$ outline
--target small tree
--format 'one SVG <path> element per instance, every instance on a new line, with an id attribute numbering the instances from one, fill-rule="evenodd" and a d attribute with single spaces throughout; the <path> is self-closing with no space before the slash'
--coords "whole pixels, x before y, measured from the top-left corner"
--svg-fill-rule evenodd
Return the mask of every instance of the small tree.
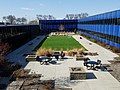
<path id="1" fill-rule="evenodd" d="M 21 20 L 22 24 L 25 24 L 27 21 L 28 20 L 24 17 L 22 17 Z"/>
<path id="2" fill-rule="evenodd" d="M 4 16 L 3 19 L 4 20 L 7 22 L 9 22 L 11 24 L 15 24 L 16 17 L 13 15 L 7 15 L 9 16 Z"/>
<path id="3" fill-rule="evenodd" d="M 21 18 L 17 18 L 16 20 L 17 24 L 21 24 L 22 20 L 21 22 Z"/>
<path id="4" fill-rule="evenodd" d="M 3 20 L 6 22 L 8 22 L 7 19 L 7 17 L 5 16 L 3 16 Z"/>
<path id="5" fill-rule="evenodd" d="M 34 25 L 38 25 L 39 24 L 37 20 L 33 20 L 29 22 L 29 24 Z"/>
<path id="6" fill-rule="evenodd" d="M 16 21 L 18 24 L 25 24 L 27 21 L 28 20 L 24 17 L 20 18 L 17 18 Z"/>
<path id="7" fill-rule="evenodd" d="M 9 15 L 8 17 L 7 15 L 7 18 L 9 22 L 9 23 L 14 24 L 14 23 L 16 19 L 17 18 L 13 15 Z"/>

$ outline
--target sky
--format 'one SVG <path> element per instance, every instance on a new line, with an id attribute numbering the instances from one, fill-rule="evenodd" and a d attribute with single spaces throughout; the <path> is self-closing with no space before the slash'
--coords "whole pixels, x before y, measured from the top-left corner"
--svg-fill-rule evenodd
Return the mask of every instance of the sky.
<path id="1" fill-rule="evenodd" d="M 84 12 L 89 14 L 89 16 L 102 13 L 106 12 L 120 9 L 120 0 L 0 0 L 0 21 L 2 21 L 2 17 L 4 16 L 11 15 L 15 15 L 17 17 L 25 17 L 29 20 L 35 19 L 37 14 L 47 15 L 49 14 L 54 16 L 58 19 L 60 19 L 64 18 L 66 14 L 75 14 L 84 13 Z"/>

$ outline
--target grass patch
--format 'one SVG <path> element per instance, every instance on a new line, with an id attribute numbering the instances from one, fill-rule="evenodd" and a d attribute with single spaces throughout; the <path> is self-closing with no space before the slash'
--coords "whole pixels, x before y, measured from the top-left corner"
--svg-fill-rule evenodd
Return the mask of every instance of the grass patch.
<path id="1" fill-rule="evenodd" d="M 82 48 L 86 49 L 80 44 L 78 44 L 80 43 L 76 41 L 73 37 L 69 36 L 51 36 L 47 38 L 42 44 L 40 48 L 50 49 L 55 50 L 65 50 L 63 51 L 69 50 Z"/>

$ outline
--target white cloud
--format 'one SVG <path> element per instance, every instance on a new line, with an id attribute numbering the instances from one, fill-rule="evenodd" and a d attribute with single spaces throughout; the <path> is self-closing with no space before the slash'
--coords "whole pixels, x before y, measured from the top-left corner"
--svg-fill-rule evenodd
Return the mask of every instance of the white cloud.
<path id="1" fill-rule="evenodd" d="M 33 11 L 35 9 L 23 7 L 20 9 L 28 11 Z"/>
<path id="2" fill-rule="evenodd" d="M 45 6 L 43 3 L 38 4 L 42 7 Z"/>

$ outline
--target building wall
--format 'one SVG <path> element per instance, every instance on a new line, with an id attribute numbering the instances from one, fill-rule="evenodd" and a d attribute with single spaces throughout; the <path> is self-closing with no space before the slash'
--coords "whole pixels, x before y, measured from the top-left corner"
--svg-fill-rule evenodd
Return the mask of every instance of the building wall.
<path id="1" fill-rule="evenodd" d="M 92 38 L 107 44 L 111 46 L 118 47 L 116 48 L 120 48 L 120 10 L 118 10 L 114 11 L 105 13 L 92 16 L 78 20 L 78 29 L 80 33 L 88 36 Z"/>
<path id="2" fill-rule="evenodd" d="M 8 43 L 11 47 L 12 51 L 13 50 L 24 44 L 34 38 L 40 34 L 40 30 L 39 25 L 6 25 L 8 26 L 2 25 L 4 26 L 0 26 L 0 43 Z"/>
<path id="3" fill-rule="evenodd" d="M 63 30 L 60 30 L 60 27 L 63 27 L 65 29 L 63 31 L 68 31 L 68 32 L 71 31 L 75 31 L 73 30 L 77 29 L 77 25 L 78 21 L 76 20 L 41 20 L 39 21 L 40 27 L 40 28 L 42 31 L 42 33 L 48 33 L 52 32 L 61 31 Z"/>

